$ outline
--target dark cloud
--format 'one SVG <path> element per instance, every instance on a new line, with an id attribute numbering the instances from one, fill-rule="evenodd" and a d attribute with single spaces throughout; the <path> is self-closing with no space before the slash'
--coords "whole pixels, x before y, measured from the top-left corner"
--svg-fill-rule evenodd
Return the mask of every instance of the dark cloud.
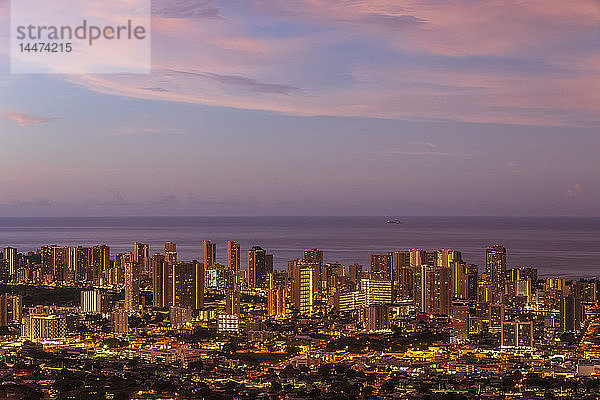
<path id="1" fill-rule="evenodd" d="M 224 85 L 234 86 L 254 92 L 276 94 L 284 94 L 288 95 L 301 90 L 300 88 L 293 86 L 284 84 L 260 82 L 258 80 L 247 77 L 236 75 L 226 75 L 213 73 L 175 70 L 167 70 L 166 73 L 170 74 L 206 78 L 216 81 Z"/>
<path id="2" fill-rule="evenodd" d="M 157 92 L 167 92 L 170 90 L 164 89 L 166 88 L 156 87 L 142 87 L 144 88 L 140 88 L 143 90 Z"/>
<path id="3" fill-rule="evenodd" d="M 374 13 L 363 15 L 357 22 L 376 25 L 382 26 L 390 28 L 405 28 L 403 27 L 418 25 L 426 23 L 426 20 L 410 15 L 394 15 Z"/>
<path id="4" fill-rule="evenodd" d="M 293 86 L 282 84 L 263 83 L 251 78 L 232 75 L 225 75 L 210 73 L 203 74 L 204 75 L 222 84 L 236 86 L 252 91 L 264 93 L 288 94 L 301 90 L 298 88 Z"/>

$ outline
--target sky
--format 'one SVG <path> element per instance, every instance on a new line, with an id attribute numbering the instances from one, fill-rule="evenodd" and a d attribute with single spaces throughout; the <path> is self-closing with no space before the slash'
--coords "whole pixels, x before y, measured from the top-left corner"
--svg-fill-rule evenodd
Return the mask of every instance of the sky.
<path id="1" fill-rule="evenodd" d="M 600 4 L 598 0 L 415 1 L 383 0 L 152 0 L 152 73 L 148 75 L 22 75 L 10 73 L 9 45 L 9 0 L 0 0 L 0 216 L 238 215 L 437 215 L 600 216 Z"/>

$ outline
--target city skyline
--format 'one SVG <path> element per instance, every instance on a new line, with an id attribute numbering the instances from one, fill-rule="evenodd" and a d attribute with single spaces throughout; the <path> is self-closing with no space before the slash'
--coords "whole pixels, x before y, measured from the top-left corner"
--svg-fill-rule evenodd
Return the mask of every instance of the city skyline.
<path id="1" fill-rule="evenodd" d="M 96 399 L 109 400 L 206 399 L 416 400 L 535 399 L 591 400 L 600 396 L 600 0 L 451 0 L 0 0 L 0 378 L 0 399 Z"/>
<path id="2" fill-rule="evenodd" d="M 10 75 L 8 52 L 0 52 L 0 127 L 3 155 L 0 159 L 0 216 L 251 215 L 539 215 L 600 216 L 598 136 L 600 54 L 595 30 L 600 18 L 600 6 L 592 0 L 569 5 L 559 1 L 472 4 L 465 0 L 453 2 L 333 1 L 153 1 L 153 72 L 149 75 Z M 9 0 L 0 0 L 0 48 L 8 50 Z"/>

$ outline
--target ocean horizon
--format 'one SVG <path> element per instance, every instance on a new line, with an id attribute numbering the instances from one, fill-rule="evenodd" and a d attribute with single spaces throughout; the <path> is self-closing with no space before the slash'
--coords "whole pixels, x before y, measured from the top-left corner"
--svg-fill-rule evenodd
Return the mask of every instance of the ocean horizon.
<path id="1" fill-rule="evenodd" d="M 242 251 L 242 267 L 247 264 L 247 249 L 259 245 L 274 254 L 275 269 L 287 269 L 287 261 L 302 257 L 305 249 L 316 248 L 323 250 L 325 262 L 340 262 L 346 265 L 357 263 L 369 266 L 370 254 L 416 248 L 436 250 L 444 248 L 460 250 L 466 262 L 477 264 L 483 270 L 485 263 L 485 248 L 498 243 L 507 248 L 507 267 L 527 266 L 537 268 L 540 276 L 559 276 L 567 278 L 596 278 L 600 276 L 600 217 L 441 217 L 391 216 L 219 216 L 201 217 L 197 216 L 147 217 L 0 217 L 0 246 L 15 246 L 19 252 L 33 251 L 44 245 L 53 244 L 69 246 L 107 244 L 111 249 L 111 257 L 118 253 L 132 250 L 134 241 L 149 243 L 151 253 L 163 252 L 165 242 L 170 241 L 177 243 L 178 257 L 183 260 L 202 259 L 202 240 L 211 240 L 217 244 L 217 261 L 225 264 L 225 244 L 227 240 L 239 241 Z M 397 218 L 402 223 L 386 223 Z"/>

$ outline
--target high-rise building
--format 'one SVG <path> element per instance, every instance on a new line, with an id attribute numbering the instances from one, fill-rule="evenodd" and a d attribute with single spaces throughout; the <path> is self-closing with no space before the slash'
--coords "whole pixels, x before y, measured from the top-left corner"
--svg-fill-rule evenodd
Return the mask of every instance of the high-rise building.
<path id="1" fill-rule="evenodd" d="M 402 270 L 405 269 L 410 268 L 410 251 L 395 251 L 393 254 L 393 274 L 392 278 L 394 283 L 395 291 L 397 296 L 400 296 L 400 293 L 406 289 L 400 287 L 402 286 L 400 282 L 402 278 L 401 277 Z"/>
<path id="2" fill-rule="evenodd" d="M 90 268 L 92 255 L 91 248 L 79 246 L 71 249 L 71 256 L 69 272 L 69 280 L 76 282 L 93 282 L 93 276 L 89 276 L 89 281 L 87 276 L 91 274 L 89 270 Z"/>
<path id="3" fill-rule="evenodd" d="M 533 348 L 533 322 L 531 321 L 524 322 L 518 321 L 502 321 L 501 338 L 501 346 L 506 347 Z"/>
<path id="4" fill-rule="evenodd" d="M 125 262 L 125 310 L 129 312 L 137 312 L 139 309 L 139 285 L 140 277 L 139 264 L 132 261 Z"/>
<path id="5" fill-rule="evenodd" d="M 392 303 L 393 299 L 393 286 L 391 280 L 381 279 L 363 278 L 360 282 L 360 293 L 363 305 L 367 307 L 373 304 L 385 304 Z"/>
<path id="6" fill-rule="evenodd" d="M 22 337 L 32 341 L 51 339 L 60 339 L 65 337 L 66 333 L 66 319 L 65 315 L 29 315 L 23 318 L 21 330 L 22 332 Z"/>
<path id="7" fill-rule="evenodd" d="M 420 307 L 420 311 L 431 314 L 437 314 L 450 315 L 451 302 L 450 287 L 450 268 L 438 266 L 422 265 L 420 269 L 420 283 L 419 287 L 420 293 L 418 293 L 420 299 L 419 303 Z"/>
<path id="8" fill-rule="evenodd" d="M 403 266 L 397 269 L 397 279 L 394 283 L 395 293 L 395 297 L 400 300 L 412 299 L 413 294 L 414 290 L 414 269 L 409 266 Z"/>
<path id="9" fill-rule="evenodd" d="M 234 271 L 239 275 L 241 266 L 241 259 L 240 244 L 233 241 L 227 241 L 227 259 L 226 264 L 227 268 Z"/>
<path id="10" fill-rule="evenodd" d="M 226 314 L 231 315 L 240 315 L 240 289 L 239 274 L 235 270 L 231 269 L 224 269 L 225 279 L 225 309 Z"/>
<path id="11" fill-rule="evenodd" d="M 420 249 L 410 249 L 410 266 L 418 266 L 425 265 L 436 266 L 438 261 L 438 251 L 428 251 Z"/>
<path id="12" fill-rule="evenodd" d="M 165 256 L 159 253 L 157 253 L 151 257 L 150 263 L 152 272 L 153 307 L 166 307 L 170 302 L 168 295 L 169 291 L 167 281 L 167 264 L 165 261 Z"/>
<path id="13" fill-rule="evenodd" d="M 163 255 L 159 254 L 155 254 L 151 259 L 152 275 L 153 303 L 155 307 L 168 307 L 172 306 L 185 308 L 202 309 L 204 304 L 204 287 L 205 279 L 204 264 L 195 260 L 188 262 L 167 263 Z"/>
<path id="14" fill-rule="evenodd" d="M 133 261 L 139 265 L 141 269 L 141 272 L 145 273 L 149 272 L 150 265 L 150 251 L 148 243 L 143 243 L 135 242 L 134 244 Z"/>
<path id="15" fill-rule="evenodd" d="M 413 266 L 422 266 L 420 265 L 426 264 L 426 260 L 425 251 L 420 249 L 411 249 L 410 252 L 410 265 Z"/>
<path id="16" fill-rule="evenodd" d="M 580 332 L 584 318 L 584 307 L 582 304 L 580 299 L 570 294 L 566 296 L 561 296 L 560 303 L 560 329 L 564 332 Z"/>
<path id="17" fill-rule="evenodd" d="M 172 282 L 172 288 L 173 292 L 171 305 L 179 307 L 191 307 L 195 309 L 202 309 L 204 301 L 204 264 L 195 260 L 191 262 L 179 262 L 173 265 Z"/>
<path id="18" fill-rule="evenodd" d="M 314 313 L 315 309 L 315 299 L 316 295 L 315 290 L 316 270 L 316 266 L 305 262 L 302 260 L 297 260 L 292 269 L 292 298 L 294 307 L 301 315 L 310 315 Z"/>
<path id="19" fill-rule="evenodd" d="M 534 283 L 537 282 L 538 276 L 537 269 L 528 267 L 521 267 L 519 268 L 512 268 L 508 270 L 506 276 L 509 281 L 514 282 L 522 280 L 529 279 Z"/>
<path id="20" fill-rule="evenodd" d="M 80 296 L 80 307 L 82 313 L 91 314 L 100 314 L 102 311 L 102 293 L 98 290 L 89 290 L 85 291 L 81 291 Z"/>
<path id="21" fill-rule="evenodd" d="M 91 260 L 90 265 L 91 269 L 88 275 L 91 280 L 97 285 L 102 284 L 102 285 L 106 284 L 105 279 L 106 275 L 110 269 L 110 250 L 109 246 L 105 245 L 99 245 L 93 247 L 91 251 Z"/>
<path id="22" fill-rule="evenodd" d="M 373 279 L 379 279 L 392 280 L 393 270 L 393 253 L 387 253 L 383 254 L 371 254 L 371 275 Z"/>
<path id="23" fill-rule="evenodd" d="M 447 266 L 450 270 L 451 276 L 451 297 L 454 299 L 469 299 L 469 278 L 467 268 L 467 264 L 461 261 L 450 261 L 449 265 Z"/>
<path id="24" fill-rule="evenodd" d="M 515 296 L 518 297 L 523 298 L 526 303 L 531 301 L 532 297 L 532 281 L 529 279 L 520 280 L 513 282 L 515 289 Z"/>
<path id="25" fill-rule="evenodd" d="M 216 244 L 209 241 L 203 241 L 203 260 L 205 269 L 212 268 L 216 263 Z"/>
<path id="26" fill-rule="evenodd" d="M 169 307 L 169 320 L 172 326 L 176 327 L 188 324 L 192 322 L 192 309 L 188 307 L 189 308 L 177 307 Z"/>
<path id="27" fill-rule="evenodd" d="M 220 314 L 217 317 L 217 331 L 220 333 L 226 332 L 233 333 L 239 333 L 239 316 L 236 315 Z"/>
<path id="28" fill-rule="evenodd" d="M 468 301 L 464 300 L 455 300 L 452 304 L 452 326 L 455 337 L 457 341 L 461 342 L 467 339 L 469 335 L 470 319 L 469 305 Z"/>
<path id="29" fill-rule="evenodd" d="M 304 252 L 304 261 L 308 264 L 315 266 L 315 291 L 318 296 L 322 292 L 320 291 L 326 289 L 327 285 L 327 278 L 326 271 L 323 270 L 324 266 L 324 261 L 323 251 L 318 249 L 310 249 L 305 251 Z"/>
<path id="30" fill-rule="evenodd" d="M 52 246 L 52 267 L 54 280 L 59 281 L 65 281 L 66 275 L 68 274 L 69 252 L 69 248 L 65 246 Z"/>
<path id="31" fill-rule="evenodd" d="M 351 312 L 362 307 L 364 303 L 364 294 L 358 290 L 347 290 L 336 293 L 337 297 L 337 302 L 336 306 L 339 312 Z"/>
<path id="32" fill-rule="evenodd" d="M 318 249 L 309 249 L 311 250 L 306 250 L 304 253 L 304 259 L 307 263 L 320 266 L 323 265 L 323 251 Z"/>
<path id="33" fill-rule="evenodd" d="M 473 264 L 466 264 L 467 284 L 467 299 L 476 299 L 477 297 L 478 286 L 479 278 L 479 269 L 477 265 Z"/>
<path id="34" fill-rule="evenodd" d="M 365 330 L 369 332 L 373 332 L 384 331 L 389 330 L 389 309 L 387 305 L 383 304 L 374 304 L 368 306 L 363 309 L 363 322 Z"/>
<path id="35" fill-rule="evenodd" d="M 491 286 L 491 295 L 493 301 L 502 302 L 502 298 L 504 294 L 506 273 L 506 250 L 503 246 L 495 245 L 487 248 L 486 253 L 486 271 L 485 271 L 488 282 Z"/>
<path id="36" fill-rule="evenodd" d="M 2 294 L 0 297 L 0 326 L 7 326 L 12 323 L 16 323 L 21 322 L 21 320 L 23 305 L 22 296 L 18 295 Z"/>
<path id="37" fill-rule="evenodd" d="M 362 268 L 363 266 L 359 264 L 353 264 L 349 266 L 349 277 L 350 281 L 356 285 L 358 285 L 362 276 Z"/>
<path id="38" fill-rule="evenodd" d="M 116 333 L 121 334 L 129 332 L 129 314 L 127 310 L 121 309 L 117 309 L 112 312 L 110 316 L 110 320 L 113 332 Z"/>
<path id="39" fill-rule="evenodd" d="M 267 279 L 268 273 L 273 273 L 273 255 L 268 253 L 258 245 L 248 251 L 248 284 L 250 288 L 265 288 L 267 284 Z"/>
<path id="40" fill-rule="evenodd" d="M 166 242 L 165 245 L 165 262 L 169 264 L 173 264 L 177 262 L 177 255 L 176 244 L 172 242 Z"/>
<path id="41" fill-rule="evenodd" d="M 505 309 L 504 304 L 500 303 L 491 303 L 488 307 L 488 328 L 489 332 L 494 333 L 498 333 L 502 331 L 502 323 L 505 319 Z"/>
<path id="42" fill-rule="evenodd" d="M 447 249 L 442 249 L 437 252 L 438 261 L 435 265 L 449 268 L 454 263 L 458 263 L 462 262 L 462 257 L 460 251 Z"/>
<path id="43" fill-rule="evenodd" d="M 7 275 L 9 279 L 12 279 L 16 272 L 17 268 L 17 249 L 12 247 L 6 247 L 3 251 L 3 259 L 6 261 Z"/>
<path id="44" fill-rule="evenodd" d="M 267 315 L 273 317 L 282 317 L 286 315 L 287 279 L 287 273 L 269 273 L 268 278 L 269 286 L 267 302 L 268 310 Z"/>
<path id="45" fill-rule="evenodd" d="M 339 286 L 345 279 L 345 267 L 339 263 L 336 262 L 332 263 L 327 263 L 321 267 L 321 290 L 322 294 L 326 297 L 332 295 L 336 291 Z"/>

